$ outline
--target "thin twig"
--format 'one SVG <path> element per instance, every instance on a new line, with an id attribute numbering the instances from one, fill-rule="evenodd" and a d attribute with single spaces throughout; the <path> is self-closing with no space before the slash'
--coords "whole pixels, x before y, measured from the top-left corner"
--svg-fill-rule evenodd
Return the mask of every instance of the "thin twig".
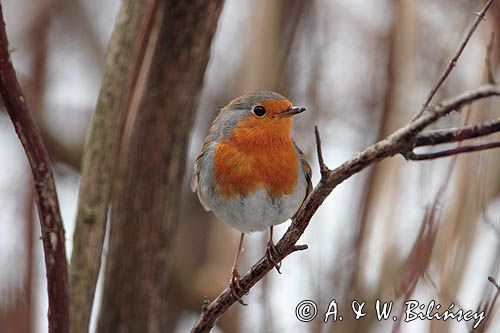
<path id="1" fill-rule="evenodd" d="M 493 120 L 469 126 L 454 128 L 444 129 L 425 131 L 416 136 L 415 147 L 426 146 L 461 141 L 478 137 L 482 137 L 493 133 L 500 132 L 500 118 L 498 118 Z"/>
<path id="2" fill-rule="evenodd" d="M 29 110 L 15 73 L 10 57 L 2 7 L 0 3 L 0 91 L 6 111 L 11 119 L 28 158 L 34 179 L 36 194 L 36 200 L 41 226 L 48 288 L 49 308 L 48 313 L 49 329 L 51 333 L 68 331 L 69 311 L 67 264 L 65 249 L 65 234 L 59 207 L 56 189 L 51 165 L 48 154 L 42 138 Z"/>
<path id="3" fill-rule="evenodd" d="M 454 66 L 467 42 L 479 23 L 483 18 L 492 1 L 490 0 L 479 14 L 477 18 L 450 64 L 432 90 L 422 108 L 408 125 L 396 131 L 385 139 L 366 149 L 350 160 L 323 175 L 324 166 L 318 132 L 316 130 L 318 157 L 322 171 L 322 178 L 320 182 L 314 189 L 296 215 L 287 231 L 276 245 L 280 255 L 278 260 L 282 260 L 292 252 L 296 243 L 307 227 L 310 220 L 320 206 L 333 189 L 347 179 L 369 166 L 385 158 L 399 154 L 405 154 L 413 149 L 415 142 L 415 137 L 425 128 L 447 114 L 479 99 L 500 94 L 500 86 L 488 84 L 445 101 L 431 108 L 428 112 L 424 113 L 429 107 L 429 103 Z M 227 288 L 211 303 L 205 307 L 203 312 L 191 332 L 208 332 L 214 325 L 217 319 L 237 300 Z M 264 256 L 241 278 L 240 283 L 243 292 L 247 292 L 274 267 Z"/>
<path id="4" fill-rule="evenodd" d="M 500 291 L 500 286 L 497 282 L 495 278 L 493 276 L 489 276 L 488 279 L 495 287 L 498 290 L 496 291 Z"/>
<path id="5" fill-rule="evenodd" d="M 317 153 L 320 170 L 322 177 L 326 177 L 331 170 L 328 168 L 324 162 L 321 145 L 321 140 L 319 131 L 317 126 L 315 126 L 315 131 L 316 143 Z"/>
<path id="6" fill-rule="evenodd" d="M 477 14 L 475 19 L 455 53 L 453 57 L 450 61 L 445 69 L 440 76 L 437 82 L 431 90 L 427 96 L 425 101 L 418 113 L 415 114 L 410 120 L 413 121 L 420 117 L 428 107 L 432 99 L 445 80 L 456 65 L 459 58 L 462 52 L 479 24 L 484 18 L 487 11 L 492 4 L 493 0 L 489 0 L 481 11 Z"/>
<path id="7" fill-rule="evenodd" d="M 407 159 L 412 160 L 427 160 L 434 159 L 471 152 L 481 151 L 500 147 L 500 141 L 496 142 L 475 145 L 462 146 L 446 150 L 436 152 L 417 154 L 412 151 L 408 152 L 404 155 Z"/>
<path id="8" fill-rule="evenodd" d="M 457 96 L 444 101 L 433 107 L 419 118 L 358 154 L 338 167 L 332 170 L 317 184 L 296 215 L 287 231 L 276 245 L 279 255 L 276 260 L 281 261 L 295 250 L 295 245 L 307 227 L 312 217 L 334 188 L 350 177 L 371 165 L 385 158 L 399 154 L 405 154 L 413 149 L 415 138 L 422 130 L 439 119 L 456 110 L 475 101 L 492 96 L 500 96 L 500 85 L 494 85 L 486 84 L 471 91 L 465 92 Z M 214 325 L 217 319 L 237 300 L 227 287 L 215 300 L 205 307 L 191 332 L 208 332 Z M 275 267 L 264 256 L 245 274 L 241 277 L 240 282 L 242 293 L 246 293 L 271 270 Z"/>

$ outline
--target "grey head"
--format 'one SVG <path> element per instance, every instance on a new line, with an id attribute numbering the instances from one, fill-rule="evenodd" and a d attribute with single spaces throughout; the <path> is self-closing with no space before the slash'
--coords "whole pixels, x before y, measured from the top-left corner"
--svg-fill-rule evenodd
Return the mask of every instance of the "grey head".
<path id="1" fill-rule="evenodd" d="M 230 136 L 232 131 L 239 122 L 241 120 L 251 115 L 255 106 L 265 101 L 272 100 L 286 100 L 288 99 L 278 93 L 271 91 L 260 91 L 258 92 L 254 92 L 248 93 L 234 99 L 221 110 L 213 122 L 210 134 L 216 142 L 220 141 L 222 138 L 226 138 Z"/>

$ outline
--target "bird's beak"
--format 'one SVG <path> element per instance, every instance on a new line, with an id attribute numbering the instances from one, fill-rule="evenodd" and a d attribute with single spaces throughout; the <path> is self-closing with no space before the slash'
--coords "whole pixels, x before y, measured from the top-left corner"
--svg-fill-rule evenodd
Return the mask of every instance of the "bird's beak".
<path id="1" fill-rule="evenodd" d="M 281 117 L 289 117 L 303 112 L 307 109 L 305 107 L 301 107 L 296 106 L 288 108 L 286 111 L 276 114 Z"/>

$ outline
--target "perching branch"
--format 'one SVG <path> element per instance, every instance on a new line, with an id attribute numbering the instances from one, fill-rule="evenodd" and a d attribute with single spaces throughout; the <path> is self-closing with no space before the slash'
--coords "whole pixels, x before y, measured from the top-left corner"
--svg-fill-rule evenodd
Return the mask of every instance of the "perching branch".
<path id="1" fill-rule="evenodd" d="M 458 59 L 473 33 L 484 17 L 493 0 L 489 0 L 476 18 L 448 65 L 428 95 L 424 103 L 408 125 L 396 131 L 384 139 L 363 151 L 333 170 L 328 169 L 323 162 L 319 133 L 316 128 L 316 144 L 321 173 L 321 180 L 312 191 L 296 215 L 287 231 L 276 245 L 279 255 L 278 260 L 282 260 L 290 254 L 297 250 L 296 243 L 307 227 L 310 220 L 319 207 L 334 188 L 350 177 L 371 165 L 385 158 L 400 154 L 406 157 L 411 153 L 418 142 L 420 146 L 434 144 L 433 140 L 440 143 L 459 141 L 475 137 L 482 136 L 498 131 L 497 124 L 486 123 L 470 127 L 437 131 L 432 131 L 421 133 L 426 127 L 455 110 L 459 110 L 463 106 L 484 98 L 500 95 L 500 85 L 488 84 L 449 99 L 433 107 L 428 107 L 435 94 L 456 64 Z M 227 288 L 213 301 L 209 304 L 204 304 L 201 315 L 191 332 L 208 332 L 214 325 L 217 319 L 237 300 Z M 264 256 L 240 279 L 241 290 L 239 296 L 243 296 L 274 267 Z"/>
<path id="2" fill-rule="evenodd" d="M 429 105 L 429 104 L 436 93 L 456 65 L 459 58 L 462 52 L 479 24 L 484 18 L 487 11 L 492 4 L 493 0 L 489 0 L 484 7 L 480 12 L 476 14 L 476 18 L 467 32 L 464 38 L 460 44 L 453 57 L 449 62 L 447 66 L 439 78 L 437 82 L 426 97 L 425 101 L 419 111 L 413 116 L 411 120 L 413 121 L 419 117 L 425 112 Z"/>
<path id="3" fill-rule="evenodd" d="M 280 254 L 278 260 L 282 260 L 296 250 L 295 244 L 304 232 L 315 212 L 336 186 L 367 167 L 383 159 L 399 154 L 405 155 L 413 150 L 417 137 L 422 130 L 439 119 L 456 110 L 475 101 L 492 96 L 500 96 L 500 85 L 487 84 L 447 100 L 431 108 L 414 121 L 363 151 L 333 170 L 325 169 L 324 164 L 320 165 L 323 170 L 321 179 L 309 196 L 284 235 L 275 246 Z M 193 328 L 192 332 L 208 332 L 214 325 L 216 320 L 237 300 L 227 287 L 217 298 L 204 308 L 200 317 Z M 240 297 L 245 294 L 275 266 L 263 256 L 240 280 L 241 290 Z M 319 134 L 317 134 L 318 160 L 322 160 Z"/>
<path id="4" fill-rule="evenodd" d="M 35 199 L 38 209 L 42 233 L 42 238 L 45 260 L 49 302 L 48 318 L 49 322 L 49 332 L 67 332 L 69 319 L 68 302 L 68 286 L 67 265 L 65 249 L 65 234 L 59 207 L 55 184 L 51 165 L 48 154 L 42 138 L 29 110 L 12 64 L 8 47 L 8 41 L 5 29 L 2 7 L 0 3 L 0 92 L 7 112 L 12 121 L 29 161 L 34 180 L 36 195 Z"/>

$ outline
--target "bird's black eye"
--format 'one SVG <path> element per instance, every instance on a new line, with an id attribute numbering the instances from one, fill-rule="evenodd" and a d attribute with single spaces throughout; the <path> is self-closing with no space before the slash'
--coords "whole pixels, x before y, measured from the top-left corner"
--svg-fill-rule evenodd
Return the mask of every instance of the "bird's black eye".
<path id="1" fill-rule="evenodd" d="M 253 112 L 256 116 L 261 117 L 265 115 L 266 113 L 266 109 L 262 106 L 258 105 L 254 107 Z"/>

